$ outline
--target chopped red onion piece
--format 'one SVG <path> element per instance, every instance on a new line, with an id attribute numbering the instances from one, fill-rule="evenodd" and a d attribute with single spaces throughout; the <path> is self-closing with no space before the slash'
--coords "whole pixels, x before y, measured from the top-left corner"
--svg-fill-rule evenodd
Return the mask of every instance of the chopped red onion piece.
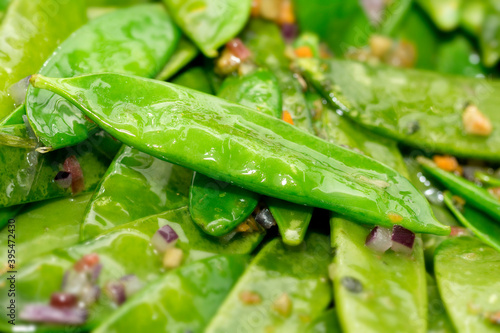
<path id="1" fill-rule="evenodd" d="M 96 283 L 99 277 L 103 267 L 102 264 L 97 264 L 92 267 L 91 278 L 91 283 L 94 284 Z"/>
<path id="2" fill-rule="evenodd" d="M 395 252 L 399 252 L 409 254 L 412 252 L 415 239 L 415 234 L 411 231 L 399 225 L 394 225 L 392 233 L 392 245 L 391 247 Z"/>
<path id="3" fill-rule="evenodd" d="M 54 179 L 54 180 L 58 186 L 65 189 L 70 187 L 72 183 L 72 178 L 71 173 L 64 171 L 59 171 L 56 175 Z"/>
<path id="4" fill-rule="evenodd" d="M 365 243 L 366 246 L 377 252 L 383 253 L 387 251 L 392 245 L 392 239 L 391 241 L 392 232 L 390 229 L 378 226 L 374 227 L 370 233 L 367 237 Z"/>
<path id="5" fill-rule="evenodd" d="M 255 220 L 257 222 L 263 227 L 266 229 L 269 229 L 276 224 L 275 220 L 268 208 L 263 208 L 265 209 L 260 210 L 258 214 L 256 215 Z"/>
<path id="6" fill-rule="evenodd" d="M 175 244 L 178 238 L 178 234 L 168 225 L 165 225 L 155 232 L 152 238 L 151 242 L 152 244 L 158 252 L 163 253 L 169 248 L 172 248 Z"/>
<path id="7" fill-rule="evenodd" d="M 289 23 L 284 23 L 281 28 L 281 31 L 282 35 L 286 42 L 292 42 L 297 37 L 298 33 L 298 28 L 297 24 Z"/>
<path id="8" fill-rule="evenodd" d="M 125 294 L 127 298 L 131 296 L 138 291 L 143 288 L 143 284 L 141 281 L 136 275 L 132 274 L 124 276 L 120 279 L 120 280 L 123 284 L 125 288 Z"/>
<path id="9" fill-rule="evenodd" d="M 71 185 L 73 194 L 76 194 L 80 192 L 84 189 L 84 183 L 83 172 L 81 167 L 78 161 L 75 156 L 69 156 L 64 162 L 63 167 L 64 171 L 69 172 L 72 176 L 72 183 Z"/>
<path id="10" fill-rule="evenodd" d="M 86 309 L 76 307 L 70 308 L 56 308 L 48 305 L 40 304 L 31 304 L 24 307 L 20 314 L 20 319 L 27 321 L 34 322 L 75 325 L 79 325 L 84 324 L 88 316 L 88 313 Z"/>
<path id="11" fill-rule="evenodd" d="M 92 254 L 87 254 L 83 256 L 80 260 L 75 263 L 74 268 L 77 271 L 81 271 L 94 268 L 94 266 L 98 264 L 100 259 L 98 255 L 94 253 L 90 253 Z"/>
<path id="12" fill-rule="evenodd" d="M 76 306 L 78 302 L 78 298 L 76 295 L 68 293 L 64 293 L 56 292 L 51 295 L 50 304 L 50 306 L 57 308 L 65 308 L 72 307 Z"/>
<path id="13" fill-rule="evenodd" d="M 251 52 L 248 49 L 239 38 L 234 38 L 226 44 L 227 49 L 235 56 L 241 60 L 241 62 L 245 61 L 247 59 L 251 56 Z"/>
<path id="14" fill-rule="evenodd" d="M 381 22 L 383 15 L 385 10 L 386 2 L 385 0 L 361 0 L 361 3 L 362 7 L 372 24 L 377 24 Z"/>
<path id="15" fill-rule="evenodd" d="M 126 299 L 127 295 L 126 294 L 124 283 L 120 281 L 111 281 L 106 284 L 105 289 L 106 294 L 118 305 L 120 305 L 124 303 Z"/>
<path id="16" fill-rule="evenodd" d="M 9 92 L 11 96 L 14 101 L 16 106 L 18 106 L 24 103 L 25 101 L 27 90 L 29 86 L 31 76 L 29 76 L 22 79 L 14 84 L 9 88 Z"/>

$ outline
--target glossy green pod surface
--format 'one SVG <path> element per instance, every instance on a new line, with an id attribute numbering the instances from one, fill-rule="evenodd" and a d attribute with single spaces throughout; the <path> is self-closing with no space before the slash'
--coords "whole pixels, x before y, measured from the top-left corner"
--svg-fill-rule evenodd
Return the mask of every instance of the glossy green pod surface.
<path id="1" fill-rule="evenodd" d="M 282 103 L 283 111 L 289 112 L 292 117 L 294 125 L 305 131 L 312 133 L 312 125 L 310 115 L 302 89 L 301 85 L 290 70 L 290 61 L 285 55 L 286 46 L 278 26 L 273 23 L 260 20 L 251 20 L 246 29 L 242 32 L 241 37 L 244 43 L 252 53 L 252 59 L 260 66 L 271 70 L 278 80 L 282 96 Z"/>
<path id="2" fill-rule="evenodd" d="M 385 66 L 373 66 L 348 60 L 332 60 L 300 59 L 299 66 L 310 81 L 335 108 L 339 108 L 346 116 L 375 132 L 405 143 L 409 145 L 459 156 L 482 158 L 492 160 L 500 160 L 500 113 L 496 112 L 500 99 L 500 83 L 481 79 L 456 77 L 419 70 L 401 69 Z M 462 121 L 462 115 L 467 103 L 472 103 L 478 107 L 481 112 L 489 118 L 493 126 L 493 132 L 488 136 L 477 136 L 465 133 Z"/>
<path id="3" fill-rule="evenodd" d="M 55 0 L 15 0 L 10 4 L 0 27 L 0 49 L 3 53 L 0 57 L 0 120 L 9 115 L 15 108 L 15 103 L 10 94 L 9 90 L 11 86 L 25 77 L 37 72 L 47 59 L 61 42 L 65 40 L 71 33 L 86 22 L 85 0 L 77 0 L 60 2 Z"/>
<path id="4" fill-rule="evenodd" d="M 263 248 L 256 256 L 232 290 L 204 332 L 210 333 L 236 331 L 234 332 L 260 332 L 268 329 L 274 332 L 299 332 L 304 331 L 308 323 L 322 313 L 331 301 L 331 292 L 327 274 L 327 267 L 331 257 L 327 236 L 312 233 L 307 236 L 303 246 L 290 248 L 283 244 L 280 239 L 274 239 Z M 249 292 L 259 296 L 260 301 L 253 304 L 245 304 L 241 294 Z M 275 301 L 284 295 L 290 301 L 288 309 L 276 310 Z"/>
<path id="5" fill-rule="evenodd" d="M 85 141 L 79 145 L 39 155 L 35 150 L 4 146 L 0 146 L 0 162 L 3 167 L 0 177 L 0 207 L 4 207 L 71 195 L 71 190 L 61 188 L 55 183 L 54 178 L 61 169 L 65 159 L 74 155 L 82 168 L 85 186 L 84 192 L 94 190 L 109 165 L 109 161 L 105 157 L 93 152 L 91 141 Z"/>
<path id="6" fill-rule="evenodd" d="M 340 327 L 336 311 L 334 308 L 327 310 L 310 323 L 306 331 L 308 333 L 341 333 L 342 331 Z"/>
<path id="7" fill-rule="evenodd" d="M 474 333 L 478 332 L 491 333 L 499 331 L 499 326 L 489 321 L 488 316 L 498 312 L 500 305 L 500 298 L 498 298 L 500 291 L 500 252 L 484 244 L 479 240 L 468 237 L 456 237 L 443 242 L 437 249 L 435 261 L 435 273 L 439 291 L 454 326 L 459 333 Z"/>
<path id="8" fill-rule="evenodd" d="M 36 148 L 37 142 L 34 138 L 30 138 L 27 134 L 26 125 L 22 124 L 16 125 L 0 126 L 0 145 L 21 148 L 32 149 Z"/>
<path id="9" fill-rule="evenodd" d="M 192 67 L 176 76 L 171 82 L 185 87 L 203 92 L 208 94 L 212 94 L 212 89 L 205 72 L 202 67 Z"/>
<path id="10" fill-rule="evenodd" d="M 85 73 L 106 72 L 114 72 L 137 75 L 147 77 L 154 77 L 161 69 L 175 49 L 179 37 L 179 33 L 171 18 L 161 6 L 151 4 L 135 6 L 114 11 L 91 21 L 77 31 L 61 45 L 45 64 L 39 73 L 56 77 L 71 77 Z M 97 125 L 85 119 L 79 110 L 60 97 L 52 93 L 33 88 L 29 88 L 26 100 L 26 109 L 29 120 L 35 133 L 46 146 L 56 149 L 76 144 L 86 139 L 91 131 L 96 129 Z"/>
<path id="11" fill-rule="evenodd" d="M 163 68 L 160 73 L 157 74 L 155 78 L 158 80 L 168 80 L 193 60 L 197 56 L 199 52 L 197 48 L 194 44 L 184 37 L 180 37 L 177 47 L 165 66 Z"/>
<path id="12" fill-rule="evenodd" d="M 435 279 L 431 276 L 427 274 L 427 284 L 428 306 L 428 314 L 427 333 L 454 333 L 455 331 L 439 294 L 439 291 Z"/>
<path id="13" fill-rule="evenodd" d="M 337 250 L 334 258 L 335 270 L 333 281 L 335 299 L 340 322 L 344 332 L 426 332 L 427 318 L 426 279 L 421 239 L 416 237 L 413 251 L 411 255 L 401 254 L 390 250 L 382 254 L 376 252 L 364 245 L 370 230 L 362 226 L 340 218 L 332 218 L 331 222 L 332 236 L 332 246 Z M 412 325 L 407 325 L 410 320 Z"/>
<path id="14" fill-rule="evenodd" d="M 460 9 L 462 0 L 416 0 L 426 11 L 430 16 L 436 25 L 441 29 L 445 31 L 450 31 L 456 28 L 460 21 Z"/>
<path id="15" fill-rule="evenodd" d="M 215 1 L 203 0 L 163 0 L 169 11 L 178 25 L 183 31 L 200 49 L 207 57 L 215 57 L 218 53 L 217 49 L 236 36 L 244 26 L 250 14 L 251 0 L 219 0 Z"/>
<path id="16" fill-rule="evenodd" d="M 124 145 L 102 179 L 89 204 L 82 222 L 80 231 L 82 240 L 90 239 L 110 228 L 165 211 L 186 206 L 188 202 L 188 191 L 192 176 L 192 171 L 183 168 L 158 159 L 127 146 Z"/>
<path id="17" fill-rule="evenodd" d="M 77 106 L 109 133 L 123 142 L 147 153 L 170 162 L 179 164 L 222 181 L 231 182 L 258 193 L 297 203 L 333 210 L 353 219 L 372 224 L 391 226 L 396 222 L 415 232 L 449 234 L 449 228 L 441 225 L 434 218 L 426 200 L 407 179 L 392 169 L 370 158 L 322 140 L 304 132 L 285 122 L 215 97 L 167 83 L 119 74 L 96 74 L 67 79 L 51 79 L 36 75 L 32 79 L 32 84 L 39 88 L 48 89 L 62 95 Z M 124 99 L 128 106 L 122 107 Z"/>
<path id="18" fill-rule="evenodd" d="M 461 209 L 454 204 L 453 195 L 449 192 L 444 193 L 444 201 L 449 209 L 452 211 L 455 216 L 462 224 L 473 232 L 477 237 L 490 246 L 500 251 L 500 224 L 493 221 L 490 218 L 479 211 L 467 205 L 466 205 Z"/>
<path id="19" fill-rule="evenodd" d="M 27 262 L 36 257 L 49 252 L 55 249 L 67 247 L 78 243 L 80 225 L 82 221 L 86 207 L 90 200 L 92 194 L 88 193 L 79 196 L 67 198 L 61 198 L 35 203 L 29 206 L 25 206 L 24 210 L 19 214 L 11 218 L 15 218 L 16 238 L 16 266 L 19 270 L 23 263 Z M 3 229 L 0 233 L 0 255 L 3 263 L 7 261 L 8 229 Z"/>
<path id="20" fill-rule="evenodd" d="M 225 255 L 213 257 L 190 264 L 170 273 L 165 275 L 149 285 L 131 300 L 127 302 L 96 329 L 94 333 L 143 332 L 201 332 L 214 314 L 244 270 L 248 261 L 248 256 Z"/>
<path id="21" fill-rule="evenodd" d="M 274 198 L 268 197 L 265 201 L 278 226 L 282 238 L 284 243 L 291 246 L 299 245 L 303 240 L 306 234 L 313 212 L 313 208 L 308 206 L 294 204 L 286 201 Z"/>
<path id="22" fill-rule="evenodd" d="M 4 228 L 7 224 L 9 220 L 15 218 L 17 214 L 21 211 L 24 206 L 25 205 L 15 205 L 17 206 L 12 206 L 4 208 L 0 208 L 0 230 Z M 7 237 L 4 238 L 7 239 Z"/>
<path id="23" fill-rule="evenodd" d="M 150 243 L 152 237 L 159 228 L 167 224 L 175 230 L 179 237 L 175 247 L 181 248 L 184 254 L 183 264 L 185 264 L 218 254 L 248 254 L 258 245 L 263 236 L 261 233 L 241 234 L 228 241 L 223 241 L 206 235 L 194 225 L 186 208 L 181 208 L 119 226 L 109 230 L 94 239 L 63 249 L 59 249 L 25 263 L 17 273 L 16 294 L 17 306 L 20 311 L 27 303 L 47 303 L 52 293 L 59 290 L 63 277 L 64 271 L 86 254 L 97 253 L 103 266 L 98 282 L 101 287 L 108 281 L 118 279 L 128 274 L 135 274 L 141 281 L 146 283 L 154 281 L 165 273 L 162 263 L 162 258 Z M 82 331 L 86 331 L 98 325 L 116 309 L 116 305 L 107 297 L 103 295 L 90 311 L 90 316 Z M 51 326 L 42 324 L 36 326 L 38 330 L 52 332 L 65 332 L 67 328 L 63 326 Z M 8 302 L 6 285 L 1 285 L 0 290 L 0 302 Z M 1 331 L 10 331 L 7 320 L 1 320 L 0 327 Z M 17 326 L 25 327 L 26 322 L 16 322 Z M 2 313 L 2 319 L 7 317 Z"/>
<path id="24" fill-rule="evenodd" d="M 441 169 L 430 160 L 425 158 L 419 158 L 418 160 L 424 170 L 429 174 L 436 179 L 452 192 L 461 196 L 467 201 L 467 203 L 477 208 L 481 211 L 492 217 L 496 222 L 500 222 L 500 201 L 485 189 L 476 185 L 476 184 L 464 178 L 447 171 Z"/>

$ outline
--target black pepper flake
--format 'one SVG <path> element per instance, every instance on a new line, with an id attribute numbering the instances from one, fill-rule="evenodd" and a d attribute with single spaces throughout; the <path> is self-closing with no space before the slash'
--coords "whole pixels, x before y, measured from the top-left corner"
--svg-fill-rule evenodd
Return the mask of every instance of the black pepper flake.
<path id="1" fill-rule="evenodd" d="M 359 293 L 363 291 L 363 287 L 361 282 L 357 279 L 353 277 L 345 276 L 346 277 L 342 277 L 341 282 L 342 285 L 349 291 L 353 293 Z"/>
<path id="2" fill-rule="evenodd" d="M 420 124 L 418 120 L 414 120 L 416 121 L 413 121 L 408 124 L 407 131 L 406 131 L 408 135 L 414 134 L 420 130 Z"/>

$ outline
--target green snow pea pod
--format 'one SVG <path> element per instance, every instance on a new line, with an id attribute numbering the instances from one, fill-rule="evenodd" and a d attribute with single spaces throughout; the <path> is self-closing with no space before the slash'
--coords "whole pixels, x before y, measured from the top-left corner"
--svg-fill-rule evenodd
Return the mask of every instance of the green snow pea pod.
<path id="1" fill-rule="evenodd" d="M 241 37 L 246 46 L 251 50 L 253 58 L 257 65 L 271 70 L 278 80 L 282 96 L 282 103 L 283 111 L 289 112 L 295 125 L 302 130 L 313 133 L 310 112 L 307 107 L 306 101 L 302 91 L 302 87 L 289 68 L 291 63 L 285 55 L 285 43 L 281 34 L 280 30 L 276 24 L 260 20 L 251 20 L 249 24 L 241 35 Z"/>
<path id="2" fill-rule="evenodd" d="M 443 170 L 436 166 L 434 162 L 421 156 L 418 161 L 426 172 L 443 184 L 447 189 L 463 197 L 467 202 L 469 204 L 485 213 L 493 218 L 496 222 L 500 222 L 500 201 L 485 189 L 476 185 L 476 184 L 464 178 Z"/>
<path id="3" fill-rule="evenodd" d="M 159 74 L 157 74 L 155 78 L 158 80 L 168 80 L 193 60 L 197 56 L 199 52 L 195 45 L 184 37 L 180 37 L 177 47 L 165 66 L 163 68 Z"/>
<path id="4" fill-rule="evenodd" d="M 476 77 L 479 75 L 485 75 L 486 71 L 479 61 L 479 56 L 475 50 L 473 44 L 469 41 L 467 37 L 462 34 L 455 34 L 454 36 L 443 41 L 441 43 L 438 50 L 437 59 L 436 70 L 442 73 L 449 74 L 455 74 L 470 77 Z"/>
<path id="5" fill-rule="evenodd" d="M 229 295 L 219 309 L 206 329 L 206 333 L 225 332 L 262 332 L 267 329 L 273 332 L 300 332 L 305 330 L 309 322 L 321 314 L 331 301 L 331 289 L 327 275 L 327 267 L 331 257 L 327 236 L 311 233 L 306 238 L 304 246 L 290 248 L 283 244 L 280 239 L 274 239 L 263 248 L 252 261 Z M 248 295 L 252 298 L 253 302 L 247 301 Z"/>
<path id="6" fill-rule="evenodd" d="M 426 200 L 407 179 L 392 169 L 370 158 L 312 136 L 285 122 L 257 112 L 250 108 L 230 103 L 222 99 L 168 83 L 120 74 L 94 74 L 68 79 L 51 79 L 38 75 L 32 76 L 32 83 L 38 88 L 49 89 L 65 97 L 109 133 L 123 142 L 151 155 L 183 166 L 219 180 L 231 182 L 252 191 L 296 203 L 333 210 L 345 216 L 365 223 L 390 226 L 397 223 L 415 232 L 448 234 L 450 229 L 436 221 Z M 123 100 L 129 101 L 126 109 L 117 106 L 123 104 Z"/>
<path id="7" fill-rule="evenodd" d="M 251 0 L 220 0 L 216 1 L 202 0 L 164 0 L 164 2 L 177 24 L 183 31 L 198 47 L 207 57 L 215 57 L 218 53 L 217 49 L 236 36 L 244 26 L 250 15 L 251 4 Z"/>
<path id="8" fill-rule="evenodd" d="M 179 36 L 178 30 L 165 10 L 160 6 L 152 4 L 135 6 L 115 11 L 91 21 L 76 32 L 61 45 L 40 70 L 40 74 L 58 77 L 70 77 L 87 73 L 108 71 L 150 77 L 154 77 L 161 69 L 175 49 Z M 56 149 L 76 144 L 88 138 L 89 134 L 96 129 L 97 125 L 85 119 L 79 110 L 60 97 L 52 93 L 30 87 L 28 91 L 26 102 L 26 111 L 30 122 L 36 135 L 46 146 Z"/>
<path id="9" fill-rule="evenodd" d="M 459 25 L 460 19 L 460 8 L 463 0 L 416 0 L 429 15 L 437 26 L 442 30 L 446 31 L 450 31 L 455 29 Z"/>
<path id="10" fill-rule="evenodd" d="M 333 217 L 331 221 L 332 237 L 332 246 L 336 249 L 334 258 L 335 272 L 333 280 L 334 286 L 334 295 L 343 332 L 426 332 L 427 318 L 426 279 L 421 239 L 416 237 L 413 252 L 409 255 L 388 251 L 382 254 L 374 251 L 364 245 L 370 230 L 362 226 L 343 219 Z M 410 320 L 412 325 L 407 325 Z"/>
<path id="11" fill-rule="evenodd" d="M 428 308 L 428 318 L 427 333 L 454 333 L 455 331 L 449 317 L 448 316 L 445 309 L 441 298 L 439 292 L 435 279 L 431 276 L 427 274 L 427 286 Z"/>
<path id="12" fill-rule="evenodd" d="M 435 272 L 440 294 L 451 320 L 457 332 L 466 333 L 481 332 L 499 332 L 498 320 L 494 325 L 494 317 L 500 309 L 500 299 L 494 296 L 500 294 L 500 256 L 499 252 L 476 239 L 468 237 L 456 237 L 443 242 L 437 249 L 435 261 Z"/>
<path id="13" fill-rule="evenodd" d="M 190 212 L 193 219 L 204 231 L 213 236 L 221 236 L 230 232 L 246 219 L 256 208 L 260 198 L 259 194 L 225 182 L 217 181 L 198 172 L 193 175 L 193 181 L 190 190 Z M 218 93 L 219 97 L 251 108 L 257 112 L 279 117 L 281 109 L 281 97 L 277 81 L 271 72 L 264 70 L 258 70 L 242 77 L 229 77 L 223 83 Z"/>
<path id="14" fill-rule="evenodd" d="M 30 138 L 27 133 L 26 126 L 27 125 L 21 124 L 17 125 L 9 125 L 0 127 L 0 145 L 21 148 L 26 148 L 35 149 L 37 145 L 37 141 L 33 138 Z"/>
<path id="15" fill-rule="evenodd" d="M 341 333 L 342 331 L 340 327 L 338 317 L 335 309 L 329 309 L 312 321 L 309 325 L 306 331 L 308 333 Z"/>
<path id="16" fill-rule="evenodd" d="M 188 191 L 193 172 L 184 168 L 158 159 L 127 146 L 123 146 L 102 179 L 89 204 L 82 222 L 80 234 L 82 240 L 93 238 L 104 231 L 115 226 L 121 225 L 148 216 L 157 214 L 161 212 L 186 206 L 188 202 Z"/>
<path id="17" fill-rule="evenodd" d="M 70 1 L 46 0 L 15 0 L 10 4 L 0 27 L 0 49 L 2 53 L 0 60 L 0 120 L 9 115 L 15 108 L 15 102 L 12 98 L 9 90 L 11 86 L 23 78 L 36 72 L 62 41 L 86 21 L 85 1 L 81 0 Z"/>
<path id="18" fill-rule="evenodd" d="M 461 11 L 460 24 L 463 29 L 469 33 L 474 36 L 479 36 L 484 19 L 490 8 L 489 5 L 489 0 L 476 0 L 472 1 L 462 1 Z"/>
<path id="19" fill-rule="evenodd" d="M 270 197 L 266 197 L 266 203 L 271 213 L 275 220 L 284 243 L 291 246 L 297 246 L 303 241 L 313 214 L 313 207 L 295 204 L 282 200 Z"/>
<path id="20" fill-rule="evenodd" d="M 500 187 L 500 179 L 490 174 L 483 172 L 478 171 L 478 172 L 475 173 L 475 178 L 479 180 L 482 183 L 488 186 L 489 187 Z"/>
<path id="21" fill-rule="evenodd" d="M 461 156 L 482 158 L 492 160 L 500 160 L 500 113 L 496 112 L 500 99 L 500 86 L 498 82 L 480 79 L 456 77 L 420 70 L 402 69 L 386 66 L 373 66 L 352 61 L 337 60 L 300 59 L 299 66 L 313 84 L 335 108 L 339 108 L 346 116 L 374 132 L 417 147 Z M 466 103 L 473 103 L 489 118 L 495 129 L 488 137 L 465 134 L 462 118 Z"/>
<path id="22" fill-rule="evenodd" d="M 0 230 L 4 228 L 8 223 L 9 220 L 15 218 L 16 216 L 21 210 L 24 206 L 25 205 L 18 205 L 16 206 L 12 206 L 4 208 L 0 208 Z M 4 238 L 7 239 L 7 237 Z"/>
<path id="23" fill-rule="evenodd" d="M 469 229 L 481 240 L 488 245 L 500 251 L 500 225 L 483 214 L 479 211 L 467 205 L 459 208 L 453 199 L 453 195 L 449 192 L 445 192 L 444 197 L 444 201 L 447 206 L 461 223 Z"/>
<path id="24" fill-rule="evenodd" d="M 483 64 L 487 67 L 492 67 L 497 63 L 500 58 L 500 46 L 498 45 L 498 41 L 500 37 L 500 12 L 492 10 L 486 15 L 482 24 L 481 31 L 479 35 L 479 44 L 481 49 L 482 55 L 482 60 Z"/>
<path id="25" fill-rule="evenodd" d="M 87 5 L 90 7 L 110 7 L 123 6 L 127 6 L 139 4 L 144 3 L 153 2 L 156 0 L 87 0 Z"/>
<path id="26" fill-rule="evenodd" d="M 248 261 L 248 256 L 225 255 L 213 257 L 187 265 L 160 278 L 146 287 L 140 293 L 122 306 L 106 320 L 93 332 L 97 333 L 128 332 L 162 332 L 162 331 L 183 333 L 188 332 L 202 332 L 207 323 L 214 314 L 244 270 Z"/>
<path id="27" fill-rule="evenodd" d="M 82 168 L 85 187 L 83 191 L 93 191 L 104 174 L 109 164 L 108 160 L 99 154 L 94 153 L 91 141 L 85 141 L 79 145 L 41 155 L 34 150 L 4 146 L 0 146 L 0 163 L 4 166 L 0 175 L 0 207 L 4 207 L 71 195 L 71 190 L 61 188 L 55 183 L 54 178 L 58 172 L 62 170 L 63 163 L 69 156 L 75 156 Z"/>
<path id="28" fill-rule="evenodd" d="M 33 258 L 52 251 L 54 249 L 67 247 L 76 244 L 79 239 L 79 231 L 86 207 L 90 200 L 92 194 L 88 193 L 72 198 L 60 198 L 41 202 L 25 207 L 21 214 L 15 216 L 16 254 L 16 269 Z M 3 262 L 7 263 L 8 237 L 9 233 L 7 229 L 3 229 L 0 233 L 1 257 Z"/>
<path id="29" fill-rule="evenodd" d="M 26 115 L 25 106 L 26 105 L 22 104 L 11 113 L 0 121 L 0 126 L 5 126 L 14 125 L 25 124 L 23 118 L 24 115 Z"/>
<path id="30" fill-rule="evenodd" d="M 183 265 L 217 254 L 248 254 L 258 245 L 263 236 L 262 232 L 243 235 L 238 235 L 228 241 L 223 241 L 206 235 L 194 225 L 189 216 L 187 208 L 181 208 L 122 225 L 109 230 L 94 239 L 63 249 L 59 249 L 28 262 L 18 271 L 16 287 L 17 306 L 20 311 L 27 303 L 47 303 L 52 293 L 58 291 L 63 277 L 64 271 L 85 254 L 96 253 L 100 258 L 100 262 L 103 267 L 98 282 L 99 287 L 103 287 L 107 281 L 118 279 L 129 274 L 134 274 L 144 283 L 152 282 L 164 274 L 165 270 L 162 266 L 162 258 L 150 243 L 152 237 L 159 228 L 167 224 L 175 230 L 179 237 L 176 246 L 184 251 Z M 90 315 L 86 324 L 80 328 L 83 332 L 97 326 L 104 320 L 116 309 L 116 305 L 107 297 L 102 295 L 97 304 L 90 309 Z M 36 326 L 38 331 L 45 330 L 50 332 L 67 331 L 65 326 L 53 326 L 40 324 Z M 1 286 L 0 303 L 8 302 L 5 286 Z M 11 331 L 5 319 L 0 324 L 0 331 Z M 24 322 L 18 322 L 16 326 L 23 326 Z M 9 318 L 2 314 L 1 319 Z"/>
<path id="31" fill-rule="evenodd" d="M 212 89 L 205 72 L 202 67 L 192 67 L 176 76 L 171 82 L 188 88 L 203 92 L 208 94 L 212 94 Z"/>

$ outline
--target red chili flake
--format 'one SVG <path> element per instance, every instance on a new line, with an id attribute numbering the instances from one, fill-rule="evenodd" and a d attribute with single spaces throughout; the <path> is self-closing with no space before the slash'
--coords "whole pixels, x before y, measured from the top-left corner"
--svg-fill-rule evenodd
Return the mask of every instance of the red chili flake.
<path id="1" fill-rule="evenodd" d="M 99 257 L 96 253 L 92 253 L 90 254 L 84 255 L 79 261 L 75 263 L 74 268 L 77 271 L 81 271 L 85 269 L 90 268 L 98 264 L 99 262 Z"/>
<path id="2" fill-rule="evenodd" d="M 469 235 L 469 233 L 467 229 L 463 227 L 451 226 L 451 230 L 450 235 L 452 237 L 457 237 Z"/>

